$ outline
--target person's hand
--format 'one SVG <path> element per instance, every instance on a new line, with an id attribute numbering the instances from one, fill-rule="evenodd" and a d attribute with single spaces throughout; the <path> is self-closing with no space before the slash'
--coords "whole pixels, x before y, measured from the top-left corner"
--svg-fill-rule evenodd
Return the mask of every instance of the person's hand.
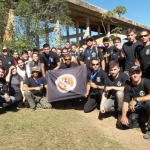
<path id="1" fill-rule="evenodd" d="M 85 98 L 88 97 L 89 93 L 87 92 L 86 91 Z"/>
<path id="2" fill-rule="evenodd" d="M 117 44 L 116 43 L 115 48 L 120 51 L 122 49 L 121 44 Z"/>
<path id="3" fill-rule="evenodd" d="M 127 126 L 129 124 L 128 119 L 126 116 L 122 116 L 121 118 L 121 122 L 122 124 Z"/>
<path id="4" fill-rule="evenodd" d="M 10 71 L 15 68 L 14 66 L 10 66 L 9 71 Z"/>
<path id="5" fill-rule="evenodd" d="M 97 85 L 93 82 L 91 82 L 90 85 L 92 88 L 97 88 Z"/>
<path id="6" fill-rule="evenodd" d="M 131 100 L 129 104 L 129 108 L 133 113 L 135 110 L 135 108 L 134 108 L 137 102 L 133 100 Z"/>
<path id="7" fill-rule="evenodd" d="M 140 67 L 140 61 L 139 63 L 138 59 L 135 60 L 135 65 Z"/>
<path id="8" fill-rule="evenodd" d="M 10 102 L 11 99 L 10 98 L 9 94 L 7 93 L 4 94 L 4 95 L 6 102 Z"/>
<path id="9" fill-rule="evenodd" d="M 36 89 L 34 90 L 41 90 L 41 87 L 39 86 L 34 88 Z"/>
<path id="10" fill-rule="evenodd" d="M 105 113 L 105 109 L 101 104 L 100 107 L 100 113 Z"/>
<path id="11" fill-rule="evenodd" d="M 25 96 L 23 96 L 23 102 L 25 102 Z"/>

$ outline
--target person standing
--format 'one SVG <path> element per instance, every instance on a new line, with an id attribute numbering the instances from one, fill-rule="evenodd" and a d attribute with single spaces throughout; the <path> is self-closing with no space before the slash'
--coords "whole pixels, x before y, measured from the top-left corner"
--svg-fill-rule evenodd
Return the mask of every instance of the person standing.
<path id="1" fill-rule="evenodd" d="M 149 39 L 150 41 L 150 36 L 148 31 L 145 30 L 141 32 L 140 35 L 141 39 L 143 43 L 143 47 L 141 51 L 139 53 L 139 61 L 142 72 L 142 77 L 150 79 L 150 43 Z"/>
<path id="2" fill-rule="evenodd" d="M 84 51 L 83 55 L 80 55 L 80 59 L 79 57 L 80 63 L 82 65 L 86 65 L 88 69 L 92 69 L 90 68 L 91 60 L 94 58 L 98 58 L 101 64 L 101 67 L 104 71 L 105 69 L 105 64 L 104 60 L 103 55 L 100 50 L 97 49 L 97 47 L 93 46 L 93 38 L 90 36 L 89 35 L 86 39 L 86 44 L 87 46 Z"/>
<path id="3" fill-rule="evenodd" d="M 42 74 L 43 77 L 45 77 L 47 71 L 50 70 L 58 70 L 60 66 L 61 62 L 60 64 L 60 60 L 57 54 L 57 53 L 54 52 L 50 50 L 50 48 L 49 44 L 45 44 L 44 43 L 43 48 L 44 53 L 40 55 L 40 62 Z"/>
<path id="4" fill-rule="evenodd" d="M 129 74 L 127 73 L 129 73 L 129 68 L 133 66 L 137 63 L 138 63 L 138 55 L 143 46 L 142 42 L 141 41 L 137 41 L 136 38 L 137 34 L 136 33 L 136 29 L 134 29 L 128 28 L 126 32 L 127 37 L 128 41 L 129 42 L 124 43 L 122 47 L 122 51 L 120 48 L 119 54 L 121 59 L 125 58 L 125 73 Z"/>
<path id="5" fill-rule="evenodd" d="M 5 47 L 2 49 L 2 54 L 1 59 L 3 63 L 3 67 L 4 67 L 6 71 L 6 74 L 7 76 L 10 66 L 14 65 L 14 62 L 13 57 L 8 55 L 8 49 L 9 48 Z"/>

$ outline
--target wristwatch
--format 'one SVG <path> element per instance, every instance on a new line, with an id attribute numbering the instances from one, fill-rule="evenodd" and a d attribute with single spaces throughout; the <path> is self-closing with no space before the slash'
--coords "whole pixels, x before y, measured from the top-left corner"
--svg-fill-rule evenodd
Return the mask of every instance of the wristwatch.
<path id="1" fill-rule="evenodd" d="M 99 89 L 99 88 L 98 84 L 96 88 Z"/>
<path id="2" fill-rule="evenodd" d="M 139 101 L 138 102 L 137 97 L 134 97 L 133 100 L 138 103 Z"/>

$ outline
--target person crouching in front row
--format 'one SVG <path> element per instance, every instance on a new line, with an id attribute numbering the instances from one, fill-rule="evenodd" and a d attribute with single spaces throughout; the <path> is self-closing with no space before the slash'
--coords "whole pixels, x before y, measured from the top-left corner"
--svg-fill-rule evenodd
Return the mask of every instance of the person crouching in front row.
<path id="1" fill-rule="evenodd" d="M 51 104 L 47 101 L 47 96 L 45 96 L 47 93 L 47 86 L 48 88 L 47 82 L 45 77 L 40 77 L 39 79 L 39 75 L 40 71 L 38 67 L 32 67 L 32 73 L 31 71 L 32 77 L 29 78 L 25 80 L 23 87 L 25 99 L 28 101 L 31 111 L 34 111 L 36 108 L 36 106 L 39 107 L 46 109 L 48 109 L 52 108 Z"/>

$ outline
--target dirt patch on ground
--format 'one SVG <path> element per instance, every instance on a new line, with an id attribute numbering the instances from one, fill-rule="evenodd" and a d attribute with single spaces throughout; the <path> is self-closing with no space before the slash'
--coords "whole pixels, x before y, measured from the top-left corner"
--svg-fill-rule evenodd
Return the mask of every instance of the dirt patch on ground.
<path id="1" fill-rule="evenodd" d="M 92 126 L 98 128 L 100 132 L 108 138 L 109 138 L 117 142 L 121 145 L 127 150 L 142 150 L 149 149 L 150 147 L 150 140 L 147 140 L 143 139 L 143 134 L 140 129 L 124 130 L 118 130 L 116 127 L 116 119 L 112 116 L 109 117 L 102 120 L 99 120 L 98 118 L 99 112 L 100 111 L 96 110 L 90 113 L 85 113 L 82 111 L 78 111 L 76 112 L 82 115 L 88 119 L 90 124 L 94 125 Z"/>

